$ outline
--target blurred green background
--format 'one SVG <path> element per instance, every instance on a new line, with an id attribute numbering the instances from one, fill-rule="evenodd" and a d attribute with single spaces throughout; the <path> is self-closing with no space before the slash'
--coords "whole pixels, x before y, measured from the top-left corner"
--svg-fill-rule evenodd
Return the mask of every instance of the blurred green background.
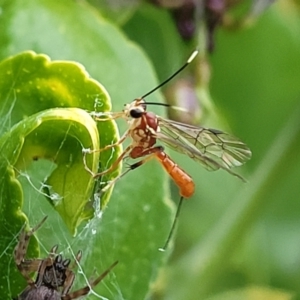
<path id="1" fill-rule="evenodd" d="M 240 1 L 234 6 L 219 0 L 220 10 L 212 10 L 210 5 L 212 1 L 196 2 L 196 6 L 186 8 L 187 2 L 183 1 L 176 8 L 169 4 L 129 1 L 63 1 L 56 4 L 49 0 L 34 1 L 0 0 L 0 59 L 24 50 L 32 50 L 49 55 L 53 59 L 78 61 L 98 80 L 104 85 L 111 97 L 114 111 L 122 110 L 122 105 L 147 92 L 153 87 L 154 82 L 145 82 L 146 75 L 143 66 L 134 64 L 134 52 L 122 48 L 123 44 L 144 53 L 148 64 L 155 72 L 159 83 L 178 68 L 196 47 L 201 52 L 194 62 L 186 70 L 163 89 L 168 97 L 166 101 L 190 107 L 194 115 L 188 117 L 194 124 L 212 127 L 229 132 L 238 137 L 249 146 L 253 154 L 252 160 L 236 171 L 247 179 L 247 184 L 222 171 L 208 172 L 183 155 L 168 151 L 172 158 L 194 178 L 196 185 L 196 195 L 184 202 L 174 243 L 174 248 L 168 263 L 161 270 L 158 265 L 153 266 L 156 270 L 149 281 L 143 283 L 148 289 L 144 299 L 170 299 L 174 300 L 211 299 L 300 299 L 300 103 L 300 7 L 298 1 L 279 1 L 269 6 L 267 1 Z M 122 193 L 122 189 L 133 186 L 136 193 L 148 201 L 153 201 L 142 181 L 148 182 L 152 189 L 162 185 L 161 178 L 150 178 L 152 170 L 143 177 L 138 175 L 141 170 L 135 170 L 140 184 L 129 175 L 116 184 L 115 193 Z M 171 184 L 171 198 L 177 203 L 179 197 L 177 188 Z M 142 275 L 129 268 L 123 271 L 129 277 L 137 278 Z M 180 29 L 181 21 L 190 29 L 188 39 Z M 127 77 L 124 67 L 132 68 L 137 76 Z M 127 299 L 141 299 L 141 295 L 132 290 Z M 101 34 L 106 43 L 98 43 Z M 166 222 L 166 228 L 171 221 L 168 215 Z M 213 40 L 214 48 L 208 49 Z M 131 206 L 133 213 L 137 206 Z M 148 98 L 154 100 L 155 95 Z"/>

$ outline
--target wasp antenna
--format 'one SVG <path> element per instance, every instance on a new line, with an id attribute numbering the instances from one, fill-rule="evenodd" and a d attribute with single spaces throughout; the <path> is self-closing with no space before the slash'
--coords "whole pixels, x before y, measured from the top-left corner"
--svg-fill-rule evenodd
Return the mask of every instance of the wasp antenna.
<path id="1" fill-rule="evenodd" d="M 170 104 L 165 103 L 153 102 L 144 102 L 148 105 L 155 105 L 164 106 L 175 110 L 184 112 L 188 113 L 190 111 L 187 109 L 179 106 L 175 106 Z"/>
<path id="2" fill-rule="evenodd" d="M 168 246 L 170 241 L 172 237 L 178 220 L 181 209 L 182 204 L 184 199 L 185 198 L 181 197 L 179 202 L 178 205 L 177 209 L 173 222 L 169 235 L 166 241 L 164 246 L 163 247 L 158 249 L 159 251 L 164 252 Z"/>
<path id="3" fill-rule="evenodd" d="M 143 99 L 145 98 L 155 91 L 163 86 L 176 76 L 179 73 L 183 70 L 191 63 L 198 53 L 200 51 L 196 50 L 190 55 L 190 56 L 184 65 L 181 67 L 169 77 L 156 87 L 148 92 L 140 98 Z"/>
<path id="4" fill-rule="evenodd" d="M 189 110 L 185 108 L 178 106 L 169 105 L 171 106 L 169 107 L 175 110 L 184 112 L 189 113 Z"/>
<path id="5" fill-rule="evenodd" d="M 188 64 L 192 62 L 199 52 L 198 50 L 195 50 L 190 56 L 188 60 L 187 61 Z"/>
<path id="6" fill-rule="evenodd" d="M 147 105 L 156 105 L 160 106 L 171 107 L 171 105 L 166 103 L 154 102 L 146 102 Z"/>

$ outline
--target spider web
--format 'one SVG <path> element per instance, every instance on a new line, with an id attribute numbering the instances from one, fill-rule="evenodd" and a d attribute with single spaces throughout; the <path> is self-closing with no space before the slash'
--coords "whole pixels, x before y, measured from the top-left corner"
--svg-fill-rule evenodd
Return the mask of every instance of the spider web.
<path id="1" fill-rule="evenodd" d="M 87 285 L 90 286 L 90 281 L 96 278 L 104 272 L 117 259 L 101 235 L 102 227 L 109 227 L 113 232 L 114 228 L 113 226 L 114 221 L 103 221 L 101 217 L 103 215 L 98 211 L 95 218 L 79 227 L 76 237 L 71 236 L 66 226 L 61 218 L 46 198 L 50 196 L 44 192 L 44 188 L 50 188 L 45 183 L 45 179 L 49 176 L 56 167 L 55 163 L 45 160 L 34 161 L 23 170 L 15 170 L 23 190 L 23 210 L 28 217 L 29 221 L 29 226 L 33 227 L 40 222 L 43 217 L 47 215 L 48 219 L 43 225 L 35 234 L 41 250 L 40 258 L 46 258 L 51 248 L 55 245 L 59 246 L 58 253 L 62 254 L 64 258 L 69 258 L 75 262 L 77 251 L 82 250 L 83 254 L 80 262 L 76 261 L 75 267 L 73 270 L 76 276 L 75 280 L 70 292 L 78 290 Z M 92 288 L 87 298 L 90 299 L 123 299 L 122 293 L 113 269 L 97 286 Z M 12 235 L 6 249 L 0 255 L 0 259 L 5 255 L 10 255 L 10 262 L 7 268 L 7 287 L 12 297 L 15 297 L 21 291 L 15 291 L 10 276 L 11 267 L 15 267 L 13 256 L 8 249 L 13 249 L 17 243 L 22 227 L 18 233 Z M 16 101 L 16 96 L 11 104 L 10 108 L 1 121 L 0 125 L 4 133 L 9 128 L 13 122 L 11 118 L 11 112 L 14 108 Z M 52 200 L 59 199 L 60 195 L 55 194 Z M 100 295 L 104 290 L 108 298 Z M 64 138 L 61 143 L 63 147 Z M 118 213 L 116 210 L 116 219 Z M 65 137 L 69 134 L 66 132 Z"/>

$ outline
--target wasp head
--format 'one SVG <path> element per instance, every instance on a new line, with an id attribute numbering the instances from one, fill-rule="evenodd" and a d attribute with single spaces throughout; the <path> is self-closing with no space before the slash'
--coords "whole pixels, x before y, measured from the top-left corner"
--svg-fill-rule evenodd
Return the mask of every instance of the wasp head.
<path id="1" fill-rule="evenodd" d="M 136 119 L 141 118 L 142 116 L 145 112 L 147 107 L 146 106 L 145 100 L 142 98 L 137 98 L 129 104 L 126 104 L 125 107 L 124 112 L 128 118 L 129 117 Z"/>

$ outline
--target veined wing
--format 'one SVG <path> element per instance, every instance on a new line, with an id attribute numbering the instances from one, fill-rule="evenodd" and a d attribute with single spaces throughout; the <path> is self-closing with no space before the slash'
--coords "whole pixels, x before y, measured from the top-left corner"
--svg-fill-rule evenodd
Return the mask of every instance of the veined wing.
<path id="1" fill-rule="evenodd" d="M 201 127 L 197 127 L 158 117 L 161 132 L 157 132 L 157 138 L 161 140 L 176 151 L 189 155 L 193 159 L 201 163 L 206 168 L 209 170 L 216 170 L 220 168 L 224 169 L 231 173 L 230 168 L 241 165 L 251 158 L 251 153 L 250 149 L 238 139 L 218 130 L 205 128 Z"/>

